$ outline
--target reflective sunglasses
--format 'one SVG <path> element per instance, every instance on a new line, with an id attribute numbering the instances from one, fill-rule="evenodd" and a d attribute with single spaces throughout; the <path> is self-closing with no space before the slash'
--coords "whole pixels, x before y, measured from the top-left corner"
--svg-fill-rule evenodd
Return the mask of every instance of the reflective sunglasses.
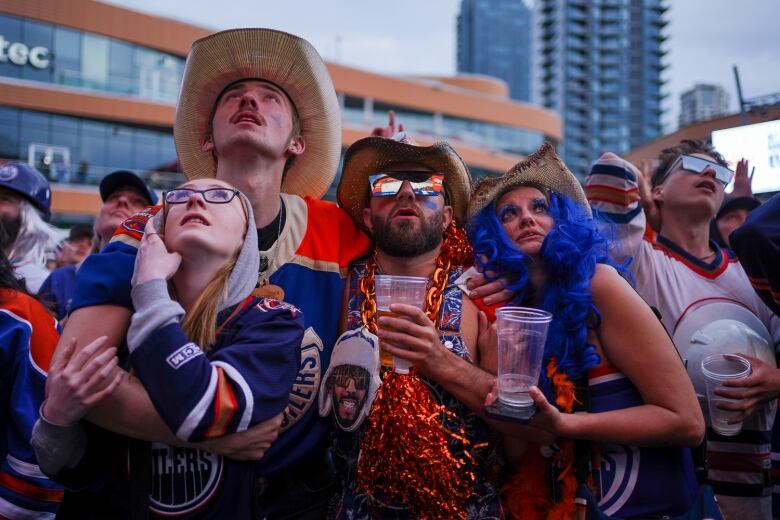
<path id="1" fill-rule="evenodd" d="M 217 204 L 223 204 L 231 202 L 239 192 L 237 189 L 221 188 L 211 188 L 203 190 L 187 188 L 178 188 L 163 193 L 163 197 L 166 203 L 171 204 L 182 204 L 187 202 L 194 193 L 200 193 L 206 202 Z"/>
<path id="2" fill-rule="evenodd" d="M 682 162 L 682 169 L 691 173 L 702 174 L 707 168 L 712 168 L 715 173 L 715 179 L 719 181 L 725 188 L 734 178 L 734 172 L 728 168 L 715 162 L 689 155 L 680 155 L 669 167 L 663 175 L 659 184 L 665 180 L 674 169 L 678 163 Z"/>
<path id="3" fill-rule="evenodd" d="M 376 197 L 391 196 L 395 196 L 400 190 L 405 181 L 409 181 L 413 193 L 417 196 L 434 196 L 442 194 L 444 175 L 425 172 L 384 172 L 369 176 L 369 181 L 372 196 Z"/>

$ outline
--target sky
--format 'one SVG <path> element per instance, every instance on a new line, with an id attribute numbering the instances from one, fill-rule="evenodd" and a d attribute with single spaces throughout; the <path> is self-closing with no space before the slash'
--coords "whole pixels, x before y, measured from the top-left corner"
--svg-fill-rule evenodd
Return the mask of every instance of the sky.
<path id="1" fill-rule="evenodd" d="M 297 34 L 309 40 L 326 60 L 390 75 L 453 75 L 456 71 L 456 20 L 461 0 L 330 0 L 299 0 L 292 2 L 256 0 L 104 0 L 130 9 L 175 19 L 210 29 L 219 30 L 236 27 L 269 27 Z M 732 65 L 738 65 L 744 98 L 748 98 L 780 92 L 780 0 L 669 0 L 667 49 L 664 93 L 668 94 L 664 102 L 664 125 L 667 131 L 676 129 L 680 94 L 698 82 L 721 84 L 729 93 L 731 109 L 737 112 L 738 104 Z"/>

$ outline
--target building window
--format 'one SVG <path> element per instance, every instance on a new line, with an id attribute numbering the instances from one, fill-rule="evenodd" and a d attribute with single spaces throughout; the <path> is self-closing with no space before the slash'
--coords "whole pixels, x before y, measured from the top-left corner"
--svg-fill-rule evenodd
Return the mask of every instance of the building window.
<path id="1" fill-rule="evenodd" d="M 92 33 L 73 30 L 22 18 L 0 15 L 0 32 L 5 50 L 0 52 L 0 76 L 59 84 L 82 89 L 119 94 L 157 101 L 175 103 L 183 74 L 184 60 L 180 57 Z M 11 60 L 10 53 L 17 59 Z"/>

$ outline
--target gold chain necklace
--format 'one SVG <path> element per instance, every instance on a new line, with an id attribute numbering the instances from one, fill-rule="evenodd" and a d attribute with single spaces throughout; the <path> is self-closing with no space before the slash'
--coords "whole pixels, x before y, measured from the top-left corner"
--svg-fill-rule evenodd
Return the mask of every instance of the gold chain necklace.
<path id="1" fill-rule="evenodd" d="M 445 231 L 440 253 L 436 259 L 436 266 L 430 281 L 424 304 L 424 312 L 433 323 L 438 326 L 438 316 L 449 275 L 455 267 L 471 262 L 472 250 L 464 231 L 453 220 Z M 375 277 L 377 265 L 375 252 L 365 263 L 365 271 L 357 286 L 364 298 L 361 304 L 361 315 L 363 323 L 374 335 L 377 331 L 376 318 L 377 312 L 375 286 Z"/>

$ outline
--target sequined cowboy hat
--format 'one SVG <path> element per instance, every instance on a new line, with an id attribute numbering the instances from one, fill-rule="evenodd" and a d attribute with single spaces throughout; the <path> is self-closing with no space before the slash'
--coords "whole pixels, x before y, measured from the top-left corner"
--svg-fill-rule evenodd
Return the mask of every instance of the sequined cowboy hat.
<path id="1" fill-rule="evenodd" d="M 430 146 L 416 146 L 406 134 L 402 133 L 391 138 L 377 137 L 368 137 L 357 141 L 346 150 L 341 176 L 337 190 L 337 199 L 339 206 L 346 210 L 358 226 L 365 229 L 362 210 L 369 205 L 369 176 L 375 173 L 384 171 L 396 164 L 413 163 L 425 166 L 436 172 L 444 174 L 444 184 L 449 204 L 453 209 L 453 216 L 458 224 L 464 225 L 472 183 L 469 171 L 464 161 L 447 142 L 438 142 Z"/>
<path id="2" fill-rule="evenodd" d="M 592 216 L 591 209 L 581 185 L 563 162 L 557 155 L 552 145 L 545 142 L 539 149 L 515 165 L 502 175 L 498 177 L 484 177 L 479 180 L 472 194 L 468 209 L 468 216 L 471 218 L 507 191 L 517 186 L 528 185 L 547 191 L 567 196 L 580 206 L 588 216 Z"/>
<path id="3" fill-rule="evenodd" d="M 216 164 L 211 152 L 202 150 L 202 144 L 207 134 L 216 101 L 227 86 L 243 79 L 260 79 L 275 84 L 289 96 L 296 108 L 305 145 L 305 152 L 296 158 L 286 173 L 281 187 L 282 192 L 305 196 L 321 197 L 327 190 L 335 177 L 341 150 L 341 123 L 339 106 L 335 91 L 325 63 L 311 44 L 302 38 L 284 32 L 268 29 L 234 29 L 213 34 L 194 42 L 187 57 L 175 118 L 174 135 L 179 162 L 188 179 L 215 177 Z"/>

